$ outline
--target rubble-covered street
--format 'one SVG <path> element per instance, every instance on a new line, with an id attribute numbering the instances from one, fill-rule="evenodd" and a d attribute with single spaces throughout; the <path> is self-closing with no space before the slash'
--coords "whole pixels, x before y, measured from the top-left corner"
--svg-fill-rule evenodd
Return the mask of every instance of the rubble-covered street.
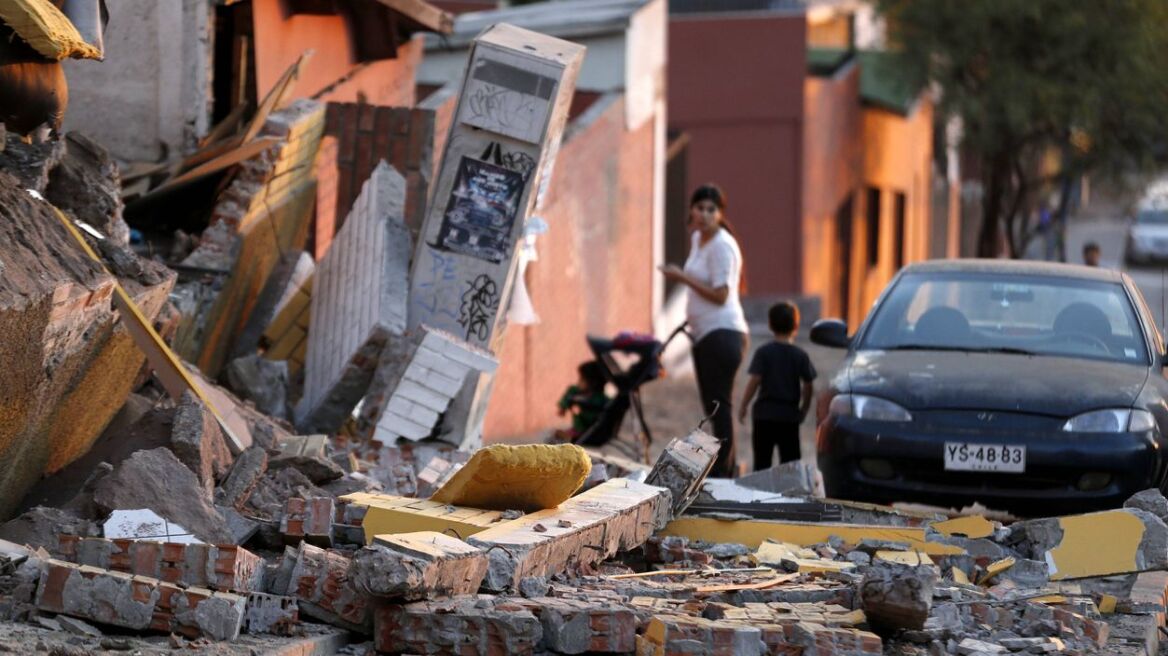
<path id="1" fill-rule="evenodd" d="M 1168 498 L 1149 488 L 1112 510 L 1021 518 L 992 508 L 867 503 L 828 498 L 815 461 L 815 412 L 802 417 L 802 458 L 734 478 L 712 477 L 720 448 L 688 374 L 658 370 L 689 359 L 688 345 L 669 352 L 652 330 L 672 320 L 654 265 L 678 244 L 665 242 L 666 155 L 686 148 L 665 123 L 666 32 L 672 7 L 664 0 L 577 0 L 501 8 L 417 0 L 186 0 L 173 6 L 144 0 L 0 0 L 0 653 L 70 656 L 95 653 L 307 656 L 350 655 L 923 656 L 1021 654 L 1156 656 L 1168 649 Z M 586 335 L 617 334 L 607 345 L 647 354 L 646 393 L 632 397 L 602 445 L 553 438 L 556 402 L 585 357 L 606 361 Z M 799 4 L 781 15 L 805 32 L 824 14 Z M 799 340 L 826 375 L 844 356 Z M 751 356 L 771 336 L 752 314 Z M 737 461 L 751 461 L 751 442 L 742 436 Z M 734 399 L 750 374 L 740 371 Z"/>

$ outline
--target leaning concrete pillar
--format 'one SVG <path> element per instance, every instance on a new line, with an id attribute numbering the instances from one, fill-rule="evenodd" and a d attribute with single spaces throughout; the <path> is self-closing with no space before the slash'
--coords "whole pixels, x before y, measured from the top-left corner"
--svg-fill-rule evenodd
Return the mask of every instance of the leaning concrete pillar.
<path id="1" fill-rule="evenodd" d="M 558 150 L 585 47 L 501 23 L 485 31 L 474 41 L 431 202 L 427 210 L 411 273 L 409 324 L 412 329 L 424 324 L 458 335 L 474 345 L 497 351 L 503 336 L 502 319 L 507 308 L 516 271 L 515 247 Z M 444 417 L 442 432 L 466 447 L 478 442 L 491 376 L 472 373 L 464 384 L 463 391 Z"/>

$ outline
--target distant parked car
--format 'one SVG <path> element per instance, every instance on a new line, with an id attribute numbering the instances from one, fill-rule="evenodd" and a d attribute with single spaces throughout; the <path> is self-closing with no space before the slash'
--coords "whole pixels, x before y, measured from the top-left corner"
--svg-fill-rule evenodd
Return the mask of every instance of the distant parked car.
<path id="1" fill-rule="evenodd" d="M 1130 265 L 1148 264 L 1159 262 L 1168 261 L 1168 181 L 1149 187 L 1137 205 L 1136 210 L 1128 226 L 1125 251 L 1125 262 Z"/>
<path id="2" fill-rule="evenodd" d="M 1165 489 L 1168 472 L 1168 380 L 1164 377 L 1165 344 L 1139 291 L 1128 275 L 1116 271 L 1061 264 L 991 260 L 951 260 L 908 265 L 889 285 L 853 338 L 840 320 L 818 321 L 809 335 L 816 344 L 849 348 L 848 355 L 826 393 L 827 405 L 817 430 L 817 454 L 829 497 L 880 502 L 906 501 L 957 507 L 975 502 L 1024 514 L 1084 511 L 1118 506 L 1133 493 L 1151 487 Z"/>

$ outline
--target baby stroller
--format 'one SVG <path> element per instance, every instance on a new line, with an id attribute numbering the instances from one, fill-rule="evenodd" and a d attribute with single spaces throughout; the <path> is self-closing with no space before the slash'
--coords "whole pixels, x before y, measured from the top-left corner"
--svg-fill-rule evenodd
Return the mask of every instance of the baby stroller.
<path id="1" fill-rule="evenodd" d="M 616 439 L 630 407 L 640 429 L 636 434 L 642 436 L 642 444 L 633 446 L 647 462 L 651 433 L 645 418 L 639 392 L 641 385 L 660 377 L 663 373 L 660 357 L 670 342 L 678 335 L 686 332 L 687 323 L 683 323 L 663 342 L 645 334 L 620 333 L 612 339 L 588 336 L 587 341 L 608 382 L 616 386 L 617 394 L 608 401 L 597 420 L 590 428 L 574 439 L 573 443 L 581 446 L 598 447 L 611 443 L 627 452 L 631 449 Z M 622 368 L 615 356 L 618 352 L 636 358 L 627 368 Z M 637 453 L 630 453 L 632 459 L 639 459 Z"/>

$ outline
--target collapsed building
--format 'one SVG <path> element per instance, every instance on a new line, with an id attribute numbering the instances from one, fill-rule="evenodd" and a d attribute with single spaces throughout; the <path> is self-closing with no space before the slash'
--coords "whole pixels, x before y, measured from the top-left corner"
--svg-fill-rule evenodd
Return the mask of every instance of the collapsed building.
<path id="1" fill-rule="evenodd" d="M 323 88 L 354 98 L 323 101 L 301 91 L 336 73 L 297 52 L 277 76 L 264 52 L 276 3 L 258 1 L 215 12 L 252 50 L 267 92 L 207 129 L 188 154 L 161 163 L 126 165 L 92 134 L 18 122 L 0 142 L 0 419 L 0 649 L 69 654 L 111 651 L 237 653 L 824 655 L 1061 653 L 1156 654 L 1168 604 L 1168 502 L 1156 491 L 1143 492 L 1117 511 L 1023 521 L 837 502 L 817 494 L 814 472 L 796 464 L 732 481 L 707 479 L 718 445 L 700 430 L 669 442 L 651 467 L 600 451 L 550 444 L 480 446 L 496 373 L 549 347 L 517 353 L 503 346 L 512 299 L 526 292 L 520 254 L 545 191 L 550 213 L 572 230 L 576 192 L 593 197 L 597 181 L 580 173 L 600 142 L 640 152 L 653 143 L 653 86 L 632 100 L 614 89 L 582 100 L 575 90 L 585 52 L 579 45 L 507 24 L 474 23 L 458 81 L 409 108 L 359 102 L 358 95 L 422 48 L 413 30 L 459 31 L 426 2 L 290 3 L 289 29 L 329 28 L 352 34 L 362 61 Z M 0 10 L 6 26 L 50 61 L 90 51 L 96 27 L 39 0 L 17 0 L 22 19 Z M 606 1 L 591 27 L 641 39 L 662 2 Z M 362 29 L 384 19 L 396 37 L 387 45 Z"/>

